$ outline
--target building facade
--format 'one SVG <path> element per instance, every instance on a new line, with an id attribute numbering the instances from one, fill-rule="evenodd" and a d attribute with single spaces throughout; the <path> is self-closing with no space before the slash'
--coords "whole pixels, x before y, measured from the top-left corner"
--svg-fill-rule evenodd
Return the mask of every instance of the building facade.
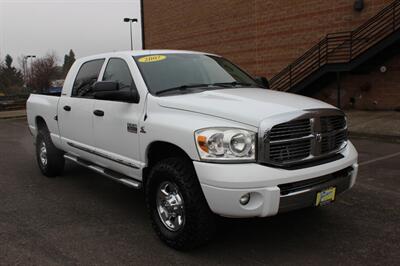
<path id="1" fill-rule="evenodd" d="M 264 76 L 272 78 L 330 33 L 349 31 L 353 30 L 366 22 L 384 8 L 392 3 L 392 0 L 337 0 L 333 1 L 311 0 L 283 0 L 279 1 L 263 0 L 187 0 L 183 1 L 143 0 L 144 32 L 144 45 L 146 49 L 177 49 L 194 50 L 215 53 L 228 58 L 255 76 Z M 339 96 L 337 92 L 337 80 L 325 81 L 308 95 L 336 104 L 339 97 L 342 107 L 346 108 L 391 110 L 400 108 L 400 53 L 395 53 L 399 46 L 393 45 L 384 50 L 385 56 L 378 56 L 386 60 L 371 59 L 359 70 L 341 73 Z"/>

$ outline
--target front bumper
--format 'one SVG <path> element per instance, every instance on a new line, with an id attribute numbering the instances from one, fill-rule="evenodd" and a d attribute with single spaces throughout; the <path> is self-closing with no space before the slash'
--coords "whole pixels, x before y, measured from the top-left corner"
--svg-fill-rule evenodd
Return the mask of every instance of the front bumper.
<path id="1" fill-rule="evenodd" d="M 357 157 L 357 153 L 350 141 L 347 146 L 342 152 L 343 158 L 335 161 L 320 165 L 301 169 L 291 170 L 269 167 L 253 163 L 241 164 L 216 164 L 200 162 L 194 162 L 195 169 L 199 179 L 203 192 L 212 211 L 220 215 L 228 217 L 260 217 L 271 216 L 281 212 L 312 206 L 315 201 L 316 193 L 321 190 L 333 186 L 337 187 L 337 194 L 338 194 L 352 187 L 355 182 L 358 170 Z M 250 200 L 248 204 L 242 206 L 238 201 L 245 193 L 250 193 Z M 287 187 L 294 184 L 299 186 L 294 190 L 288 192 Z"/>

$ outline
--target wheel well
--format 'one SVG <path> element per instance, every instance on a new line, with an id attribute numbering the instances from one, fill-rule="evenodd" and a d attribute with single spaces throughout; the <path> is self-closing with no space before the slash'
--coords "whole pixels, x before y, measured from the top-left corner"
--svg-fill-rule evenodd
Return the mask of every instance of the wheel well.
<path id="1" fill-rule="evenodd" d="M 144 180 L 146 178 L 150 168 L 156 163 L 161 160 L 164 159 L 174 157 L 179 157 L 183 159 L 188 159 L 186 160 L 191 161 L 191 159 L 184 150 L 177 146 L 173 144 L 166 142 L 161 141 L 158 141 L 151 143 L 147 150 L 146 157 L 147 161 L 147 165 L 143 170 L 143 176 Z"/>
<path id="2" fill-rule="evenodd" d="M 35 118 L 36 127 L 38 132 L 42 130 L 48 131 L 48 128 L 46 123 L 44 119 L 42 118 L 44 117 L 39 116 Z"/>

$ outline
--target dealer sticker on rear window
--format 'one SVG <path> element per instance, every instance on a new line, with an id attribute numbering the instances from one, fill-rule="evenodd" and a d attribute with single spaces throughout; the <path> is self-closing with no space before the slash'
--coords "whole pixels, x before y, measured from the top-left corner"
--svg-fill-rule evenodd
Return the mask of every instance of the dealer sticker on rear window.
<path id="1" fill-rule="evenodd" d="M 152 56 L 147 56 L 139 58 L 138 62 L 145 63 L 156 62 L 164 60 L 167 58 L 165 55 L 150 55 Z"/>

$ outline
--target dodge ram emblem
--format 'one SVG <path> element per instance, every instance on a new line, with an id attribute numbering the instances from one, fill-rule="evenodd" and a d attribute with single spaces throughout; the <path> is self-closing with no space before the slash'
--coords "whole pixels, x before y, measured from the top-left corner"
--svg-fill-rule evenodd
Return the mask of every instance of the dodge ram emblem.
<path id="1" fill-rule="evenodd" d="M 322 141 L 322 135 L 320 133 L 316 133 L 318 134 L 315 134 L 315 139 L 317 143 L 318 141 L 318 143 Z"/>

